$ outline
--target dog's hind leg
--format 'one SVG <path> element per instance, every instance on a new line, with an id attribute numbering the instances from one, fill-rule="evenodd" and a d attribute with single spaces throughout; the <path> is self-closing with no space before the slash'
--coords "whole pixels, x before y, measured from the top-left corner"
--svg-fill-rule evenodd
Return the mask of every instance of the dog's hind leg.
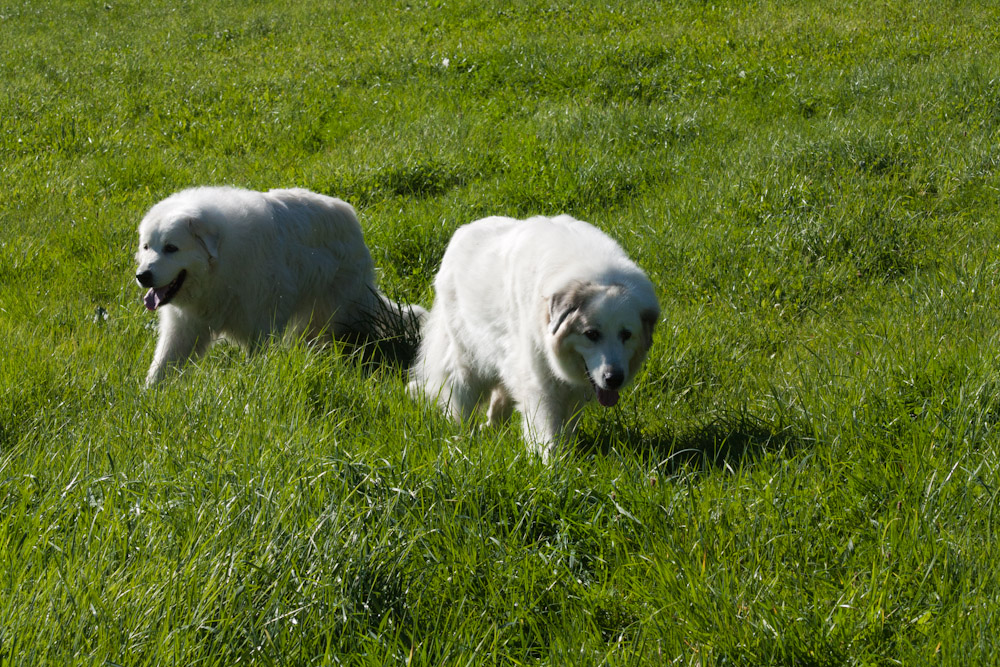
<path id="1" fill-rule="evenodd" d="M 422 393 L 428 398 L 435 401 L 444 412 L 457 421 L 467 421 L 472 415 L 486 387 L 481 379 L 463 363 L 463 355 L 448 327 L 446 314 L 438 306 L 424 321 L 423 338 L 416 362 L 412 368 L 410 388 L 412 394 Z"/>
<path id="2" fill-rule="evenodd" d="M 444 407 L 447 399 L 446 410 L 456 421 L 466 422 L 471 419 L 487 388 L 486 383 L 480 378 L 466 369 L 453 370 L 444 390 L 449 392 L 446 397 L 443 392 L 439 400 Z"/>
<path id="3" fill-rule="evenodd" d="M 159 314 L 159 324 L 160 332 L 154 357 L 146 378 L 146 386 L 152 386 L 161 380 L 170 366 L 182 367 L 189 359 L 199 357 L 208 349 L 212 342 L 211 331 L 207 325 L 174 309 L 165 307 Z"/>
<path id="4" fill-rule="evenodd" d="M 514 407 L 513 402 L 509 394 L 504 387 L 498 385 L 493 390 L 490 397 L 490 401 L 487 411 L 487 420 L 490 425 L 500 425 L 506 423 L 511 417 Z"/>
<path id="5" fill-rule="evenodd" d="M 428 365 L 424 365 L 419 376 L 415 377 L 409 384 L 410 395 L 416 396 L 422 393 L 429 398 L 437 403 L 444 413 L 456 421 L 465 422 L 471 418 L 482 396 L 481 388 L 468 382 L 446 369 L 438 367 L 429 368 Z"/>

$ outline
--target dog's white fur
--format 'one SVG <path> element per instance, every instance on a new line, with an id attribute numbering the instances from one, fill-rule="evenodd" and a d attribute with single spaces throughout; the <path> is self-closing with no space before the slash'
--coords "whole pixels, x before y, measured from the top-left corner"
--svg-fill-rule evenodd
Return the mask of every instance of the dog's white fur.
<path id="1" fill-rule="evenodd" d="M 562 436 L 572 434 L 581 405 L 595 396 L 607 407 L 618 401 L 618 391 L 630 382 L 645 360 L 660 311 L 653 286 L 645 274 L 610 237 L 589 224 L 566 216 L 551 218 L 537 217 L 522 221 L 500 217 L 486 218 L 458 228 L 447 248 L 435 281 L 435 301 L 424 324 L 422 340 L 412 372 L 411 392 L 427 394 L 455 419 L 466 420 L 488 396 L 487 419 L 491 423 L 508 419 L 516 406 L 522 417 L 524 439 L 547 461 Z"/>
<path id="2" fill-rule="evenodd" d="M 155 204 L 139 225 L 137 283 L 150 289 L 145 298 L 146 307 L 159 313 L 159 338 L 146 381 L 148 386 L 160 380 L 169 366 L 179 366 L 205 352 L 218 337 L 252 349 L 272 336 L 289 332 L 311 340 L 321 337 L 364 337 L 389 335 L 392 328 L 426 315 L 422 307 L 397 305 L 376 290 L 374 264 L 353 207 L 341 200 L 300 189 L 274 190 L 264 193 L 228 187 L 202 187 L 181 191 Z"/>

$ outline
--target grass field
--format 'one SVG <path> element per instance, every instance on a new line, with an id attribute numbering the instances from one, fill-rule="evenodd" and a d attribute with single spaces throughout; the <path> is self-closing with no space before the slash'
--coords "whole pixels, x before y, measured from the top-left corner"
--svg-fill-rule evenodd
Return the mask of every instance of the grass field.
<path id="1" fill-rule="evenodd" d="M 285 2 L 0 1 L 0 665 L 839 665 L 998 664 L 1000 628 L 1000 335 L 1000 8 L 976 2 L 675 2 L 611 1 Z M 656 283 L 664 313 L 646 369 L 616 409 L 586 411 L 578 443 L 550 468 L 526 453 L 516 430 L 464 430 L 405 394 L 405 368 L 364 366 L 345 353 L 278 344 L 252 357 L 225 345 L 151 392 L 140 389 L 155 343 L 155 325 L 132 278 L 136 227 L 145 210 L 173 191 L 197 184 L 312 188 L 356 205 L 386 292 L 429 306 L 432 277 L 453 229 L 482 215 L 575 214 L 615 236 Z"/>

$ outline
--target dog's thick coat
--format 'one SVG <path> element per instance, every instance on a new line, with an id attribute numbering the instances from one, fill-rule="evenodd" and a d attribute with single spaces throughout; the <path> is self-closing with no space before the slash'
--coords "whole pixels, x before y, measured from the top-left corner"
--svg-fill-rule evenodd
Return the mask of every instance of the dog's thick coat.
<path id="1" fill-rule="evenodd" d="M 619 390 L 629 383 L 645 360 L 660 311 L 653 286 L 645 274 L 610 237 L 587 223 L 565 216 L 550 218 L 538 217 L 522 221 L 500 217 L 486 218 L 458 228 L 447 248 L 435 281 L 435 301 L 426 320 L 410 389 L 435 399 L 454 419 L 465 420 L 488 398 L 487 416 L 490 423 L 507 419 L 515 407 L 523 417 L 523 438 L 547 460 L 563 433 L 572 433 L 580 407 L 595 395 L 604 407 L 616 404 Z"/>
<path id="2" fill-rule="evenodd" d="M 345 337 L 381 337 L 403 328 L 410 318 L 422 318 L 424 310 L 416 306 L 401 306 L 384 297 L 376 288 L 374 264 L 353 207 L 341 200 L 300 189 L 274 190 L 264 193 L 228 187 L 202 187 L 181 191 L 155 204 L 139 225 L 136 281 L 148 290 L 144 299 L 147 308 L 159 313 L 159 338 L 146 381 L 150 385 L 160 380 L 169 366 L 179 366 L 205 352 L 216 339 L 223 338 L 251 349 L 273 336 L 287 332 L 313 339 L 322 336 Z"/>

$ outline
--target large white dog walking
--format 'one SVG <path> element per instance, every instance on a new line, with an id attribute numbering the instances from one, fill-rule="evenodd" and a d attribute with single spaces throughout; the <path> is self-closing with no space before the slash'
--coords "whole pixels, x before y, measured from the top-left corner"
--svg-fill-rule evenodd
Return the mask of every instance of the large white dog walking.
<path id="1" fill-rule="evenodd" d="M 265 193 L 227 187 L 205 187 L 183 190 L 154 205 L 140 223 L 136 281 L 148 290 L 144 298 L 147 309 L 159 312 L 159 339 L 146 381 L 150 385 L 160 380 L 169 366 L 179 366 L 205 352 L 217 338 L 224 338 L 251 349 L 271 337 L 288 331 L 312 339 L 322 336 L 381 337 L 401 332 L 411 318 L 420 319 L 426 312 L 417 306 L 400 306 L 376 291 L 374 264 L 353 208 L 343 201 L 301 189 L 273 190 Z"/>
<path id="2" fill-rule="evenodd" d="M 410 388 L 432 397 L 454 418 L 466 421 L 480 403 L 488 399 L 487 416 L 490 423 L 508 419 L 516 406 L 523 419 L 523 438 L 547 461 L 562 435 L 572 433 L 580 407 L 593 396 L 606 408 L 617 404 L 620 390 L 631 381 L 647 356 L 660 311 L 653 286 L 644 273 L 611 238 L 589 224 L 566 216 L 551 218 L 538 217 L 522 221 L 500 217 L 485 218 L 459 228 L 448 246 L 435 281 L 435 302 L 427 318 Z"/>

